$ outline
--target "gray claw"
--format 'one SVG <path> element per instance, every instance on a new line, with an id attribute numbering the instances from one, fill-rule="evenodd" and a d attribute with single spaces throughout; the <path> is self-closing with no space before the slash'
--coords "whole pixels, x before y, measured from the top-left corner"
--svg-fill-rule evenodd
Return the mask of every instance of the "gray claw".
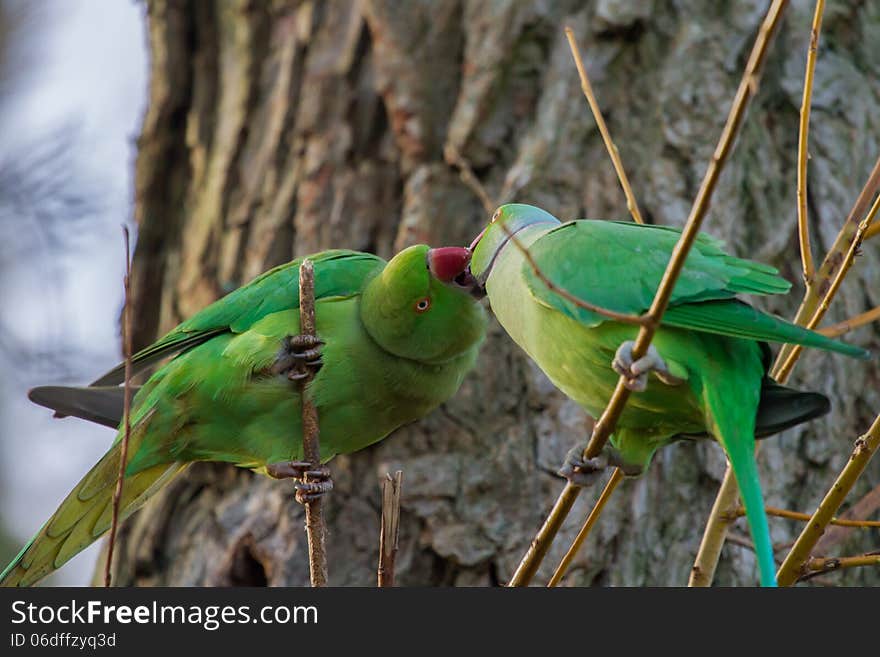
<path id="1" fill-rule="evenodd" d="M 307 335 L 294 335 L 286 337 L 274 363 L 269 367 L 269 372 L 274 375 L 286 375 L 290 381 L 300 381 L 307 378 L 322 367 L 321 346 L 326 343 L 317 336 Z"/>
<path id="2" fill-rule="evenodd" d="M 665 361 L 654 346 L 650 345 L 647 354 L 634 361 L 632 352 L 635 345 L 634 341 L 626 341 L 620 345 L 612 362 L 612 367 L 616 372 L 624 377 L 626 387 L 635 392 L 643 392 L 647 386 L 649 373 L 654 372 L 662 382 L 668 385 L 680 385 L 683 380 L 671 374 Z"/>
<path id="3" fill-rule="evenodd" d="M 575 445 L 566 455 L 565 461 L 557 473 L 566 479 L 573 485 L 580 487 L 589 487 L 595 484 L 600 475 L 608 466 L 607 458 L 603 455 L 590 459 L 583 459 L 583 453 L 586 447 L 586 443 Z"/>
<path id="4" fill-rule="evenodd" d="M 266 466 L 266 471 L 268 475 L 274 478 L 279 479 L 293 478 L 294 479 L 302 479 L 305 473 L 311 470 L 313 464 L 303 461 L 285 461 L 268 464 Z"/>

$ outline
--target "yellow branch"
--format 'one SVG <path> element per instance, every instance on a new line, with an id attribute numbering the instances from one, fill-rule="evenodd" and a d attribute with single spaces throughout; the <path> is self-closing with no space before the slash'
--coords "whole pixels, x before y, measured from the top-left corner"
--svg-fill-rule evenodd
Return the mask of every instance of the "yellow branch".
<path id="1" fill-rule="evenodd" d="M 718 144 L 710 162 L 685 226 L 673 252 L 648 313 L 651 322 L 641 326 L 632 353 L 634 360 L 643 356 L 647 351 L 656 329 L 668 304 L 672 291 L 690 249 L 697 236 L 720 174 L 735 141 L 750 101 L 757 91 L 761 68 L 770 45 L 772 35 L 787 0 L 774 0 L 760 28 Z M 562 491 L 547 519 L 532 542 L 510 582 L 510 586 L 525 586 L 531 581 L 560 527 L 579 493 L 579 488 L 569 482 Z M 589 443 L 584 453 L 584 459 L 593 458 L 601 452 L 620 416 L 630 393 L 625 384 L 625 378 L 621 376 L 607 407 L 596 423 Z"/>
<path id="2" fill-rule="evenodd" d="M 880 305 L 870 310 L 836 324 L 818 330 L 818 332 L 828 337 L 837 337 L 866 324 L 880 320 Z M 871 227 L 878 227 L 880 224 L 875 225 Z"/>
<path id="3" fill-rule="evenodd" d="M 580 79 L 582 91 L 590 107 L 606 148 L 608 152 L 625 195 L 628 209 L 634 220 L 640 224 L 644 223 L 636 200 L 623 166 L 618 150 L 611 137 L 592 89 L 573 31 L 570 27 L 565 27 L 565 32 Z"/>
<path id="4" fill-rule="evenodd" d="M 610 478 L 575 539 L 561 561 L 549 582 L 547 587 L 554 587 L 558 585 L 571 563 L 592 529 L 617 486 L 624 478 L 623 470 L 615 467 Z"/>
<path id="5" fill-rule="evenodd" d="M 821 557 L 809 559 L 805 565 L 802 574 L 798 577 L 799 581 L 809 579 L 817 575 L 845 568 L 880 565 L 880 552 L 873 552 L 862 555 L 850 557 Z"/>
<path id="6" fill-rule="evenodd" d="M 798 230 L 804 282 L 808 289 L 812 286 L 814 274 L 814 266 L 810 242 L 807 209 L 807 172 L 809 121 L 813 83 L 819 37 L 824 9 L 824 0 L 817 0 L 815 9 L 807 58 L 800 117 L 798 152 L 797 187 L 798 215 Z"/>
<path id="7" fill-rule="evenodd" d="M 878 415 L 868 432 L 856 440 L 851 457 L 799 536 L 783 563 L 777 575 L 778 583 L 783 586 L 791 585 L 798 579 L 811 551 L 840 507 L 880 444 L 880 415 Z"/>
<path id="8" fill-rule="evenodd" d="M 827 311 L 831 301 L 836 294 L 851 265 L 868 229 L 880 209 L 880 196 L 878 196 L 865 218 L 859 225 L 842 263 L 821 301 L 806 326 L 809 330 L 815 328 Z M 782 365 L 775 369 L 773 377 L 781 381 L 787 379 L 803 349 L 800 345 L 795 345 Z"/>
<path id="9" fill-rule="evenodd" d="M 808 521 L 813 517 L 809 514 L 773 507 L 765 507 L 765 511 L 768 516 L 772 516 L 801 521 Z M 880 521 L 864 520 L 855 520 L 833 517 L 828 524 L 839 526 L 861 528 L 880 528 Z M 735 517 L 741 517 L 745 515 L 745 509 L 741 506 L 736 510 Z"/>

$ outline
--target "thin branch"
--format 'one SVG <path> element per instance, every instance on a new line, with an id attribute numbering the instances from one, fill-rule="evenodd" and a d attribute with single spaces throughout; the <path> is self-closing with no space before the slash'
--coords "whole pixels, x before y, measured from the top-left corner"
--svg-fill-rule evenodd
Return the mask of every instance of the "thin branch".
<path id="1" fill-rule="evenodd" d="M 306 526 L 309 550 L 309 562 L 311 583 L 313 587 L 322 587 L 327 585 L 328 576 L 325 543 L 325 527 L 322 510 L 322 501 L 319 497 L 305 502 Z M 317 467 L 321 464 L 319 440 L 319 427 L 317 410 L 306 394 L 306 388 L 312 377 L 312 371 L 306 367 L 307 376 L 300 381 L 300 387 L 302 414 L 302 435 L 304 460 Z M 307 258 L 302 261 L 299 271 L 300 334 L 316 336 L 316 328 L 314 286 L 314 267 L 312 261 Z M 310 481 L 307 474 L 304 481 Z"/>
<path id="2" fill-rule="evenodd" d="M 818 332 L 828 337 L 834 338 L 844 334 L 857 328 L 875 321 L 880 320 L 880 305 L 870 310 L 836 324 L 819 329 Z M 877 225 L 872 227 L 880 226 L 878 223 Z"/>
<path id="3" fill-rule="evenodd" d="M 582 91 L 589 105 L 624 192 L 629 212 L 637 223 L 644 224 L 638 205 L 623 166 L 618 150 L 611 137 L 594 94 L 572 29 L 566 25 L 565 32 L 580 79 Z"/>
<path id="4" fill-rule="evenodd" d="M 810 243 L 807 209 L 807 171 L 809 123 L 814 75 L 819 37 L 824 9 L 824 0 L 817 0 L 815 9 L 807 58 L 800 117 L 798 151 L 797 188 L 798 214 L 798 230 L 804 282 L 807 288 L 812 286 L 815 271 Z"/>
<path id="5" fill-rule="evenodd" d="M 548 289 L 572 303 L 578 307 L 601 315 L 613 320 L 623 323 L 647 326 L 651 321 L 649 314 L 637 315 L 617 312 L 591 303 L 577 297 L 548 278 L 540 268 L 529 251 L 505 224 L 501 223 L 499 225 L 516 248 L 522 253 L 533 272 Z"/>
<path id="6" fill-rule="evenodd" d="M 880 209 L 880 194 L 875 201 L 864 220 L 860 223 L 855 233 L 841 265 L 834 276 L 828 289 L 806 326 L 809 330 L 815 328 L 824 316 L 830 304 L 852 264 L 867 231 Z M 778 369 L 774 378 L 781 379 L 787 379 L 791 371 L 798 359 L 803 349 L 802 345 L 795 345 L 783 363 Z"/>
<path id="7" fill-rule="evenodd" d="M 804 581 L 819 575 L 841 569 L 868 566 L 880 566 L 880 551 L 876 551 L 857 556 L 847 557 L 815 557 L 808 560 L 804 566 L 802 571 L 798 578 L 798 581 Z"/>
<path id="8" fill-rule="evenodd" d="M 382 509 L 380 533 L 379 562 L 377 573 L 378 587 L 393 587 L 395 579 L 395 563 L 399 545 L 399 530 L 400 502 L 402 486 L 402 470 L 397 470 L 393 478 L 387 472 L 382 483 Z"/>
<path id="9" fill-rule="evenodd" d="M 815 314 L 823 305 L 826 309 L 831 298 L 828 294 L 841 267 L 850 265 L 846 263 L 848 253 L 852 258 L 857 250 L 856 240 L 864 240 L 870 229 L 860 230 L 865 222 L 858 223 L 858 218 L 865 213 L 873 196 L 880 187 L 880 156 L 831 248 L 826 255 L 815 277 L 814 285 L 808 288 L 793 323 L 801 325 L 815 317 L 814 327 L 825 313 Z M 702 571 L 698 579 L 690 578 L 693 586 L 707 586 L 711 583 L 724 541 L 727 523 L 716 514 L 732 514 L 738 503 L 737 486 L 732 470 L 728 465 L 704 532 L 694 569 Z M 786 382 L 802 350 L 798 346 L 786 344 L 782 347 L 771 370 L 771 377 L 781 384 Z M 755 453 L 756 458 L 761 446 L 756 444 Z M 710 573 L 707 579 L 702 573 Z"/>
<path id="10" fill-rule="evenodd" d="M 733 521 L 733 516 L 729 511 L 737 506 L 739 499 L 739 491 L 732 473 L 729 464 L 707 521 L 701 541 L 689 579 L 688 587 L 709 587 L 713 581 L 718 562 L 729 528 Z"/>
<path id="11" fill-rule="evenodd" d="M 123 489 L 124 476 L 128 458 L 128 450 L 131 429 L 130 412 L 132 392 L 131 385 L 131 369 L 132 343 L 131 332 L 132 320 L 131 316 L 132 310 L 130 283 L 131 271 L 130 238 L 128 227 L 123 225 L 125 255 L 124 300 L 122 319 L 124 362 L 123 435 L 121 443 L 119 468 L 112 503 L 112 518 L 104 574 L 104 587 L 111 587 L 111 570 L 119 519 L 119 511 Z"/>
<path id="12" fill-rule="evenodd" d="M 444 156 L 446 163 L 457 168 L 462 181 L 479 199 L 486 213 L 491 216 L 494 212 L 497 206 L 482 184 L 476 176 L 469 164 L 461 155 L 455 146 L 448 144 L 444 148 Z"/>
<path id="13" fill-rule="evenodd" d="M 827 297 L 826 293 L 852 244 L 862 219 L 867 213 L 874 197 L 880 189 L 880 155 L 877 160 L 864 186 L 855 202 L 834 243 L 826 255 L 815 277 L 814 285 L 808 289 L 794 318 L 793 323 L 803 326 L 811 319 L 823 300 Z M 782 347 L 770 376 L 778 381 L 780 377 L 779 367 L 786 362 L 796 345 L 787 344 Z M 861 237 L 866 239 L 867 232 Z"/>
<path id="14" fill-rule="evenodd" d="M 778 583 L 782 585 L 791 585 L 797 580 L 814 547 L 824 532 L 829 523 L 842 504 L 851 489 L 880 444 L 880 415 L 878 415 L 868 432 L 856 440 L 851 457 L 799 536 L 784 562 L 777 575 Z"/>
<path id="15" fill-rule="evenodd" d="M 855 520 L 833 517 L 829 522 L 830 525 L 855 528 L 880 528 L 880 521 L 866 520 Z M 801 521 L 808 521 L 813 517 L 809 514 L 773 507 L 765 507 L 765 511 L 767 515 L 777 517 Z M 745 516 L 745 510 L 741 505 L 733 515 L 736 518 Z"/>
<path id="16" fill-rule="evenodd" d="M 702 221 L 708 208 L 719 176 L 735 141 L 750 101 L 757 91 L 760 71 L 786 0 L 774 0 L 761 26 L 718 144 L 710 162 L 681 237 L 677 243 L 648 313 L 651 321 L 641 326 L 633 350 L 633 359 L 638 359 L 646 353 L 658 325 L 667 306 L 675 283 L 683 267 L 688 253 L 699 232 Z M 510 586 L 526 586 L 533 577 L 581 489 L 568 482 L 563 490 L 545 522 L 532 542 L 510 582 Z M 601 452 L 620 416 L 630 393 L 625 384 L 625 378 L 621 376 L 607 407 L 595 425 L 590 441 L 584 453 L 584 459 L 593 458 Z"/>
<path id="17" fill-rule="evenodd" d="M 548 583 L 548 587 L 554 587 L 558 585 L 571 563 L 592 529 L 617 486 L 624 478 L 623 470 L 615 467 L 610 478 L 571 546 L 564 556 L 553 575 Z"/>
<path id="18" fill-rule="evenodd" d="M 872 225 L 865 234 L 863 239 L 867 240 L 875 236 L 880 233 L 880 224 Z"/>
<path id="19" fill-rule="evenodd" d="M 880 507 L 880 484 L 878 484 L 848 508 L 842 517 L 845 519 L 864 518 L 874 514 Z M 852 532 L 854 528 L 832 527 L 826 531 L 816 545 L 813 551 L 819 554 L 827 553 L 833 547 L 845 540 Z"/>

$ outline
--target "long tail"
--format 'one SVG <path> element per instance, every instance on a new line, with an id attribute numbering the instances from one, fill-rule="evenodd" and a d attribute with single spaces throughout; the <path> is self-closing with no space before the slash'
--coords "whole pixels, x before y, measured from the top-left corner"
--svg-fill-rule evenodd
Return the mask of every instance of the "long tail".
<path id="1" fill-rule="evenodd" d="M 0 586 L 30 586 L 58 568 L 97 539 L 111 527 L 112 502 L 119 466 L 121 443 L 117 442 L 82 479 L 61 504 L 54 514 L 0 575 Z M 126 518 L 184 468 L 186 464 L 176 462 L 168 464 L 160 464 L 134 474 L 126 475 L 120 505 L 120 519 Z"/>
<path id="2" fill-rule="evenodd" d="M 737 483 L 757 556 L 761 586 L 776 587 L 776 567 L 765 508 L 754 453 L 754 439 L 747 441 L 724 441 L 724 446 Z"/>
<path id="3" fill-rule="evenodd" d="M 731 385 L 727 391 L 717 385 L 720 381 L 713 381 L 704 388 L 704 401 L 709 412 L 707 419 L 712 427 L 711 433 L 718 439 L 726 453 L 735 477 L 740 493 L 758 561 L 761 586 L 776 587 L 776 567 L 755 457 L 755 427 L 753 411 L 749 413 L 748 408 L 755 408 L 757 399 L 750 397 L 748 385 Z"/>

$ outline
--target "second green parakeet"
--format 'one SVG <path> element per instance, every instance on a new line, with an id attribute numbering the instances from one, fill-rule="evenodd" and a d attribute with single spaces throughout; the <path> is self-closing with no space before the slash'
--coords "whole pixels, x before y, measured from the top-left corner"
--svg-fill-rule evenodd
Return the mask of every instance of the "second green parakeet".
<path id="1" fill-rule="evenodd" d="M 753 308 L 735 297 L 739 294 L 783 294 L 791 287 L 773 267 L 727 255 L 718 241 L 700 234 L 688 257 L 647 355 L 633 362 L 632 347 L 639 328 L 584 309 L 549 289 L 507 235 L 513 233 L 548 279 L 571 294 L 594 305 L 621 313 L 637 315 L 648 311 L 680 233 L 678 229 L 625 222 L 581 220 L 564 223 L 537 207 L 513 203 L 498 209 L 484 232 L 474 241 L 471 272 L 487 291 L 493 312 L 514 341 L 532 357 L 557 387 L 597 418 L 606 406 L 622 373 L 633 391 L 606 450 L 608 460 L 631 476 L 644 472 L 657 449 L 677 439 L 713 437 L 722 445 L 734 470 L 756 549 L 762 585 L 775 585 L 775 566 L 754 453 L 755 437 L 773 433 L 828 412 L 826 397 L 779 386 L 767 377 L 771 357 L 766 341 L 798 344 L 866 358 L 865 350 L 830 339 Z M 585 483 L 603 464 L 580 461 L 581 448 L 573 450 L 562 472 L 576 483 Z"/>
<path id="2" fill-rule="evenodd" d="M 304 362 L 317 371 L 306 392 L 318 410 L 322 462 L 377 442 L 402 425 L 419 419 L 453 395 L 474 363 L 485 331 L 485 314 L 472 295 L 472 280 L 466 272 L 470 251 L 455 247 L 432 249 L 420 244 L 402 251 L 387 263 L 377 256 L 353 251 L 327 251 L 314 255 L 317 340 L 295 335 L 299 331 L 298 260 L 275 268 L 209 306 L 133 357 L 135 371 L 177 354 L 157 370 L 137 392 L 132 402 L 131 433 L 120 517 L 127 517 L 190 462 L 210 460 L 295 476 L 302 453 L 300 394 L 294 366 Z M 111 521 L 111 502 L 120 460 L 121 429 L 112 447 L 82 480 L 0 577 L 2 585 L 29 585 L 56 569 L 107 531 Z M 31 399 L 56 410 L 118 428 L 122 413 L 122 365 L 85 388 L 46 387 L 32 390 Z"/>

